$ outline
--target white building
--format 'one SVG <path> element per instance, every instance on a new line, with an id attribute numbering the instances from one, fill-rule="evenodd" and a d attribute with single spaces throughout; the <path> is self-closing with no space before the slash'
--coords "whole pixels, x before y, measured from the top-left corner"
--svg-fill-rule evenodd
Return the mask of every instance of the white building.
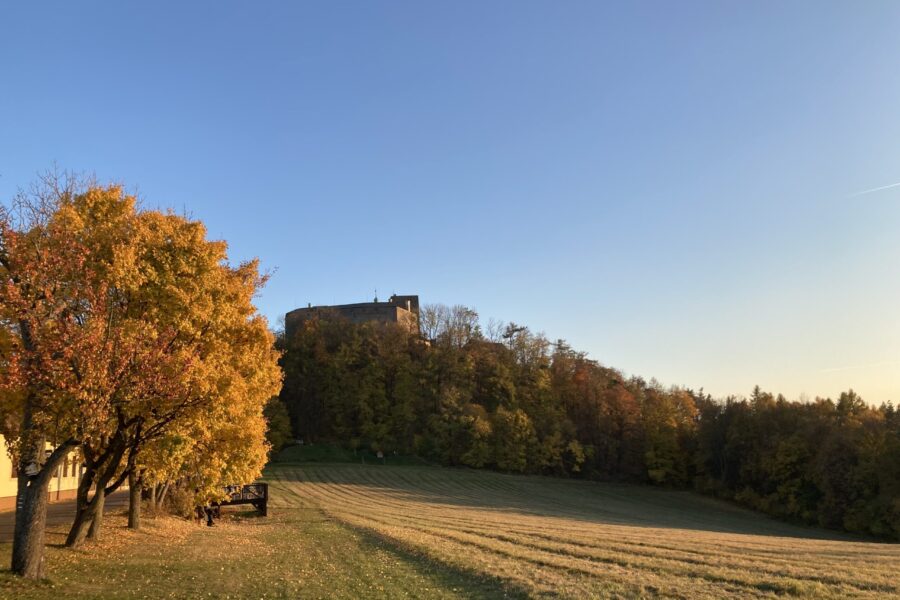
<path id="1" fill-rule="evenodd" d="M 56 501 L 75 497 L 81 474 L 83 470 L 79 462 L 77 453 L 73 450 L 57 469 L 50 483 L 49 494 L 50 501 Z M 0 511 L 11 510 L 15 508 L 15 501 L 17 490 L 17 474 L 13 463 L 9 456 L 4 437 L 0 435 L 0 476 Z M 47 449 L 53 449 L 49 444 Z"/>

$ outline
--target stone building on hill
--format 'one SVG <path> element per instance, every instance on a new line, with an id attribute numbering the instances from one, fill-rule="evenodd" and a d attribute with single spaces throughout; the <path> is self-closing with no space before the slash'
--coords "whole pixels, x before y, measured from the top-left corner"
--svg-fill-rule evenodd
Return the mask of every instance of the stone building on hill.
<path id="1" fill-rule="evenodd" d="M 387 302 L 379 302 L 376 296 L 374 302 L 326 306 L 310 306 L 293 310 L 287 313 L 285 317 L 285 333 L 287 337 L 291 337 L 299 324 L 312 318 L 325 318 L 329 315 L 335 315 L 355 323 L 375 322 L 380 323 L 398 323 L 406 327 L 413 333 L 419 333 L 419 300 L 417 295 L 392 295 Z"/>

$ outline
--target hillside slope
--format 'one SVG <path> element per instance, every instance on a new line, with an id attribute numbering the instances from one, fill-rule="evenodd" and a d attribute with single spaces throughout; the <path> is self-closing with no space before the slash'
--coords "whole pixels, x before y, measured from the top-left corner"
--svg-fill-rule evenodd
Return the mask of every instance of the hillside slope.
<path id="1" fill-rule="evenodd" d="M 272 465 L 269 471 L 275 511 L 315 506 L 339 522 L 458 571 L 502 578 L 508 592 L 523 591 L 530 595 L 557 594 L 567 597 L 649 596 L 705 598 L 793 596 L 822 598 L 882 597 L 900 594 L 895 575 L 900 553 L 899 545 L 876 543 L 817 529 L 797 527 L 694 494 L 639 486 L 594 483 L 539 477 L 511 476 L 488 472 L 424 467 L 304 463 Z"/>
<path id="2" fill-rule="evenodd" d="M 318 462 L 276 463 L 267 468 L 271 502 L 269 517 L 233 510 L 212 528 L 173 517 L 147 518 L 141 532 L 128 531 L 124 514 L 109 517 L 102 541 L 73 552 L 60 546 L 67 527 L 51 527 L 47 552 L 49 582 L 25 581 L 0 568 L 0 598 L 43 600 L 65 598 L 440 598 L 605 597 L 742 598 L 804 597 L 827 598 L 900 597 L 896 575 L 900 545 L 876 543 L 822 530 L 799 528 L 695 494 L 639 486 L 619 485 L 424 466 L 379 465 Z M 0 543 L 0 562 L 8 565 L 10 545 Z"/>

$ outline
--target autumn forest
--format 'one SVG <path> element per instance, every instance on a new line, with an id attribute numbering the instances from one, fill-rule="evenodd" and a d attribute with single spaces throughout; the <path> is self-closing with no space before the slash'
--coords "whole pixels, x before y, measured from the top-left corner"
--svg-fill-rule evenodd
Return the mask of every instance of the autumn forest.
<path id="1" fill-rule="evenodd" d="M 309 442 L 329 442 L 386 453 L 415 454 L 439 464 L 576 478 L 633 482 L 700 491 L 791 521 L 893 539 L 900 539 L 900 414 L 890 402 L 873 408 L 851 390 L 838 396 L 799 403 L 757 388 L 747 397 L 716 399 L 698 390 L 671 388 L 636 377 L 627 378 L 559 341 L 554 343 L 516 323 L 480 325 L 477 312 L 463 306 L 430 305 L 421 316 L 426 341 L 392 325 L 354 324 L 336 319 L 310 320 L 290 339 L 281 339 L 285 379 L 281 394 L 298 436 Z"/>

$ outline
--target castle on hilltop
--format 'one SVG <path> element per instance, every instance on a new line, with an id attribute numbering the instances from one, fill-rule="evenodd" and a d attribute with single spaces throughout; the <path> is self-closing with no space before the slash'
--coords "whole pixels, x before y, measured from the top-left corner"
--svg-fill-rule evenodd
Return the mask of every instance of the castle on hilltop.
<path id="1" fill-rule="evenodd" d="M 384 323 L 397 323 L 408 328 L 410 332 L 419 333 L 419 299 L 417 295 L 392 295 L 387 302 L 379 302 L 376 296 L 372 302 L 340 305 L 322 306 L 309 306 L 305 308 L 299 308 L 287 313 L 285 317 L 285 334 L 289 339 L 300 323 L 313 318 L 324 318 L 329 315 L 335 315 L 355 323 L 365 323 L 369 322 Z"/>

